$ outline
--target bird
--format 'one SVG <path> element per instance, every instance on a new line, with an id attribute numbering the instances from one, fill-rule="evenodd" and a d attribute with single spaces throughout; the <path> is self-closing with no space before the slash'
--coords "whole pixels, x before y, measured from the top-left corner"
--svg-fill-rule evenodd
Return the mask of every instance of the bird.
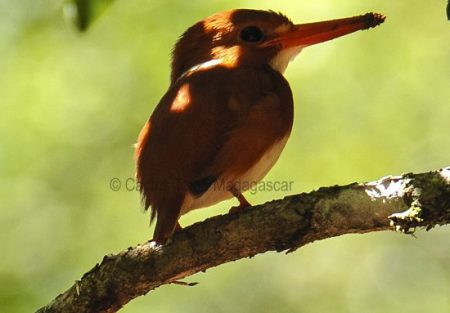
<path id="1" fill-rule="evenodd" d="M 178 221 L 180 216 L 194 209 L 208 207 L 235 196 L 240 203 L 230 211 L 237 211 L 250 205 L 243 195 L 252 183 L 261 181 L 278 159 L 290 135 L 293 124 L 294 101 L 291 89 L 283 74 L 288 65 L 303 48 L 357 31 L 374 27 L 386 20 L 382 14 L 372 13 L 346 18 L 295 25 L 286 15 L 269 10 L 235 9 L 214 14 L 196 23 L 185 31 L 177 41 L 172 52 L 170 83 L 167 91 L 162 97 L 140 132 L 135 146 L 136 176 L 145 209 L 151 208 L 151 221 L 156 220 L 153 241 L 163 246 L 181 226 Z"/>

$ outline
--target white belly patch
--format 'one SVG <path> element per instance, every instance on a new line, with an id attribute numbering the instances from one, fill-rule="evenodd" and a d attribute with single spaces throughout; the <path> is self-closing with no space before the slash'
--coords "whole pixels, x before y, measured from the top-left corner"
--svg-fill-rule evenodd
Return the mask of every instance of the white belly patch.
<path id="1" fill-rule="evenodd" d="M 262 180 L 276 162 L 285 146 L 289 136 L 287 135 L 276 143 L 262 156 L 258 162 L 240 177 L 220 177 L 203 195 L 198 198 L 194 198 L 191 194 L 187 194 L 182 207 L 181 214 L 183 214 L 193 209 L 195 209 L 210 206 L 216 203 L 229 199 L 233 197 L 229 190 L 232 186 L 237 189 L 240 193 L 244 192 Z"/>

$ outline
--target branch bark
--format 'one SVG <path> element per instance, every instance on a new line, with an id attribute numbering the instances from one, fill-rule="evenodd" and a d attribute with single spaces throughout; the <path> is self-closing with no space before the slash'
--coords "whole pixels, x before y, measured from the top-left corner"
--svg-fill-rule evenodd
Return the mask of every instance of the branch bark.
<path id="1" fill-rule="evenodd" d="M 291 252 L 304 245 L 318 240 L 351 233 L 362 233 L 385 230 L 394 230 L 410 233 L 417 227 L 424 227 L 428 230 L 437 225 L 449 224 L 450 218 L 450 166 L 441 170 L 418 174 L 411 173 L 393 177 L 389 176 L 373 182 L 319 188 L 317 191 L 290 196 L 246 209 L 239 212 L 214 217 L 188 227 L 177 233 L 173 237 L 165 246 L 156 246 L 150 242 L 125 250 L 118 254 L 106 256 L 70 288 L 37 312 L 115 312 L 132 299 L 165 284 L 169 284 L 193 274 L 221 264 L 268 251 L 286 251 Z"/>

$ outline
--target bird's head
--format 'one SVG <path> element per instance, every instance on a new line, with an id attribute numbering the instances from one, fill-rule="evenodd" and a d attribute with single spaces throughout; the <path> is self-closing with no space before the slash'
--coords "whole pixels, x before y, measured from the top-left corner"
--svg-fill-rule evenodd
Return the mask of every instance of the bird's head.
<path id="1" fill-rule="evenodd" d="M 282 14 L 271 11 L 267 11 L 244 9 L 238 9 L 214 14 L 188 28 L 179 39 L 173 51 L 172 70 L 171 78 L 172 82 L 176 81 L 181 75 L 192 68 L 209 62 L 222 64 L 229 67 L 244 66 L 259 66 L 268 64 L 274 69 L 283 73 L 289 63 L 304 47 L 329 40 L 363 29 L 374 27 L 384 21 L 384 15 L 369 13 L 364 15 L 341 19 L 305 24 L 295 24 Z"/>

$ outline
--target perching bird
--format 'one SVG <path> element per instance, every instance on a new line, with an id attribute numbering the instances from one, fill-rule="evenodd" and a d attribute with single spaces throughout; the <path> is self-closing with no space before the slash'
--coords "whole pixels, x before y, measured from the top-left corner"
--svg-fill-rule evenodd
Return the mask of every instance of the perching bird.
<path id="1" fill-rule="evenodd" d="M 249 205 L 242 194 L 251 184 L 259 181 L 267 174 L 279 157 L 289 137 L 293 123 L 293 97 L 288 83 L 282 75 L 288 64 L 304 47 L 325 41 L 363 29 L 374 27 L 384 21 L 384 16 L 372 13 L 349 18 L 314 23 L 295 25 L 286 16 L 270 11 L 239 9 L 215 14 L 195 24 L 184 32 L 176 44 L 173 52 L 171 82 L 168 90 L 159 103 L 140 133 L 136 145 L 137 178 L 145 207 L 152 209 L 151 219 L 157 218 L 153 240 L 159 244 L 164 244 L 179 226 L 178 221 L 181 215 L 197 208 L 206 207 L 234 196 L 238 198 L 241 208 Z"/>

